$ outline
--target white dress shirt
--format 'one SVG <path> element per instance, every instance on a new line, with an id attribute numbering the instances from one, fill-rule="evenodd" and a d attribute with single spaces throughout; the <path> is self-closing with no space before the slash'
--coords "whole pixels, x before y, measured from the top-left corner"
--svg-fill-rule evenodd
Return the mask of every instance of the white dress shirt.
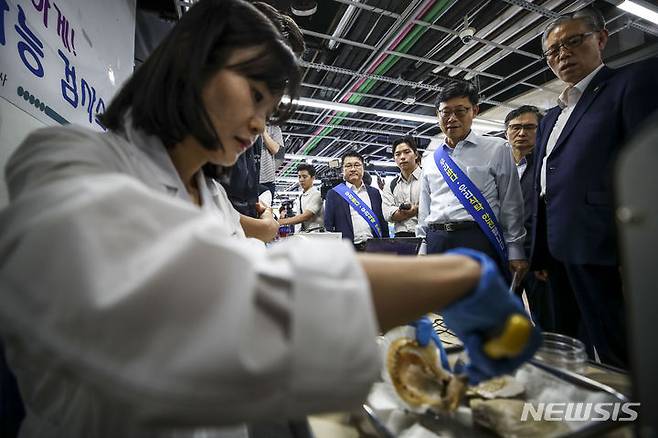
<path id="1" fill-rule="evenodd" d="M 407 181 L 400 173 L 398 181 L 392 193 L 391 190 L 391 183 L 386 185 L 382 193 L 382 206 L 383 214 L 387 221 L 392 222 L 396 233 L 401 232 L 415 232 L 418 221 L 417 215 L 403 221 L 393 222 L 391 218 L 393 214 L 397 211 L 400 205 L 404 203 L 418 205 L 420 196 L 420 181 L 422 174 L 422 170 L 419 165 L 412 173 Z"/>
<path id="2" fill-rule="evenodd" d="M 323 202 L 319 189 L 312 187 L 302 194 L 298 199 L 298 206 L 297 210 L 301 213 L 310 212 L 314 214 L 313 218 L 307 221 L 302 222 L 300 227 L 302 231 L 305 231 L 319 228 L 324 225 L 323 214 Z"/>
<path id="3" fill-rule="evenodd" d="M 12 203 L 0 213 L 2 263 L 0 267 L 0 331 L 9 361 L 16 375 L 28 411 L 20 437 L 134 437 L 189 436 L 195 432 L 193 425 L 224 426 L 268 418 L 299 418 L 311 412 L 343 410 L 360 405 L 379 372 L 379 352 L 374 341 L 378 332 L 367 280 L 355 257 L 352 245 L 342 241 L 284 241 L 269 248 L 240 234 L 237 216 L 220 185 L 200 183 L 202 209 L 192 203 L 161 141 L 128 128 L 126 134 L 99 133 L 73 126 L 41 129 L 30 135 L 9 160 L 6 173 Z M 203 431 L 203 437 L 235 436 L 234 429 Z M 357 311 L 358 318 L 346 317 Z"/>
<path id="4" fill-rule="evenodd" d="M 353 226 L 354 238 L 354 243 L 357 244 L 365 242 L 368 239 L 373 237 L 372 230 L 367 221 L 348 203 Z M 372 209 L 372 205 L 365 183 L 362 182 L 360 187 L 357 190 L 356 186 L 348 182 L 345 182 L 346 186 L 352 190 L 366 205 Z M 380 224 L 380 226 L 386 226 L 386 224 Z"/>
<path id="5" fill-rule="evenodd" d="M 604 64 L 602 64 L 572 87 L 568 87 L 562 92 L 558 98 L 559 105 L 562 109 L 547 141 L 545 152 L 542 162 L 540 173 L 541 196 L 546 195 L 546 166 L 547 160 L 554 148 L 575 107 L 589 84 L 595 75 L 603 68 Z"/>
<path id="6" fill-rule="evenodd" d="M 510 260 L 526 259 L 523 244 L 526 232 L 524 226 L 523 200 L 520 184 L 511 150 L 501 138 L 481 136 L 471 131 L 465 139 L 459 142 L 451 152 L 451 158 L 479 189 L 488 202 L 502 229 Z M 428 225 L 432 223 L 442 223 L 474 220 L 447 185 L 437 167 L 433 153 L 426 156 L 423 160 L 418 221 L 416 236 L 425 238 Z"/>

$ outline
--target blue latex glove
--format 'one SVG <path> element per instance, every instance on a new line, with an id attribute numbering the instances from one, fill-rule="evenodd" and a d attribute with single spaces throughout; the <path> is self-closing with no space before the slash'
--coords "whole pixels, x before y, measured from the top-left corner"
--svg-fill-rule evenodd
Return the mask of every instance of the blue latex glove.
<path id="1" fill-rule="evenodd" d="M 433 328 L 431 320 L 426 316 L 425 316 L 409 324 L 415 328 L 415 332 L 416 340 L 421 347 L 426 347 L 431 340 L 438 348 L 442 367 L 447 371 L 451 371 L 446 352 L 442 343 L 439 337 Z"/>
<path id="2" fill-rule="evenodd" d="M 530 338 L 525 348 L 516 358 L 492 359 L 483 352 L 483 345 L 502 328 L 510 315 L 517 313 L 527 315 L 521 301 L 513 294 L 509 290 L 494 261 L 484 254 L 475 250 L 463 248 L 458 248 L 447 252 L 468 256 L 481 263 L 482 271 L 479 283 L 475 289 L 468 295 L 444 309 L 441 313 L 448 328 L 452 330 L 461 340 L 469 357 L 469 361 L 465 369 L 471 384 L 476 384 L 483 380 L 499 375 L 512 372 L 526 361 L 532 357 L 541 344 L 541 331 L 536 325 L 533 329 Z"/>

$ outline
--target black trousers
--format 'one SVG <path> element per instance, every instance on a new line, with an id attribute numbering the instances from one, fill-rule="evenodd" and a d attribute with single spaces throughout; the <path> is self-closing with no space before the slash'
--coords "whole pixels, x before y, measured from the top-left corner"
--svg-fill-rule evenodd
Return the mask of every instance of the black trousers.
<path id="1" fill-rule="evenodd" d="M 593 358 L 593 346 L 602 362 L 622 368 L 628 368 L 628 354 L 626 344 L 626 329 L 625 306 L 620 272 L 618 266 L 591 265 L 576 264 L 558 261 L 550 253 L 546 239 L 546 215 L 544 202 L 540 201 L 537 236 L 538 240 L 535 251 L 538 257 L 538 267 L 544 266 L 548 271 L 555 315 L 555 331 L 582 340 L 587 347 L 589 356 Z"/>
<path id="2" fill-rule="evenodd" d="M 428 229 L 426 236 L 426 242 L 427 254 L 439 254 L 451 249 L 462 247 L 473 249 L 485 253 L 495 261 L 501 273 L 507 279 L 508 285 L 511 280 L 510 273 L 506 260 L 503 265 L 497 252 L 488 239 L 478 226 L 471 228 L 453 231 L 445 231 Z"/>
<path id="3" fill-rule="evenodd" d="M 533 272 L 528 272 L 521 283 L 521 287 L 516 292 L 520 297 L 521 291 L 525 289 L 528 303 L 532 316 L 534 322 L 540 326 L 542 330 L 555 332 L 555 314 L 553 306 L 553 300 L 551 287 L 549 282 L 540 280 L 536 278 Z"/>

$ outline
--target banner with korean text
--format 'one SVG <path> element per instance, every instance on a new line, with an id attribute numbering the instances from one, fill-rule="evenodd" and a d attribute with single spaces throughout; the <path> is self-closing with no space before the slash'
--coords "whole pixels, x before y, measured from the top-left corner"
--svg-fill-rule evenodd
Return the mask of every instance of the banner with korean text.
<path id="1" fill-rule="evenodd" d="M 94 116 L 98 113 L 102 113 L 125 79 L 132 73 L 134 62 L 135 0 L 0 0 L 0 96 L 48 125 L 73 123 L 98 130 L 103 129 Z"/>

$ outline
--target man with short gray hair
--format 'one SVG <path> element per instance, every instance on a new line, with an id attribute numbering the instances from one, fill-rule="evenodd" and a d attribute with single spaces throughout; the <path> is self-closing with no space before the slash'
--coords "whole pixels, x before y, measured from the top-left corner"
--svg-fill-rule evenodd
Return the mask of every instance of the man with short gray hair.
<path id="1" fill-rule="evenodd" d="M 557 106 L 549 110 L 540 124 L 537 134 L 537 166 L 534 174 L 535 198 L 533 205 L 532 269 L 548 269 L 548 277 L 554 296 L 557 331 L 570 336 L 579 337 L 585 342 L 592 358 L 594 348 L 603 362 L 622 367 L 627 366 L 625 319 L 613 203 L 612 172 L 617 155 L 645 119 L 658 108 L 658 59 L 651 59 L 614 70 L 603 65 L 602 53 L 608 41 L 608 33 L 603 16 L 596 9 L 589 7 L 561 17 L 548 25 L 542 37 L 543 55 L 551 69 L 567 86 L 559 97 Z"/>

